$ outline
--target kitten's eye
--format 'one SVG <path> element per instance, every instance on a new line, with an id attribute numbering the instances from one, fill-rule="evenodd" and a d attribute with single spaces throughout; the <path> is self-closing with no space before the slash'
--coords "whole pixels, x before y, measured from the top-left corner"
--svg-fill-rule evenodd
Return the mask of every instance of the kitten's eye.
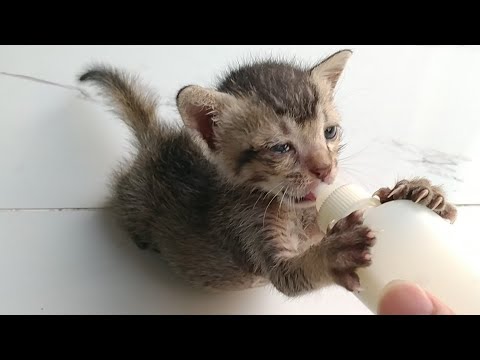
<path id="1" fill-rule="evenodd" d="M 332 126 L 325 129 L 324 134 L 326 139 L 330 140 L 335 138 L 337 134 L 337 126 Z"/>
<path id="2" fill-rule="evenodd" d="M 276 145 L 270 148 L 271 151 L 273 152 L 282 154 L 287 152 L 291 150 L 290 145 L 286 144 L 278 144 L 280 145 Z"/>

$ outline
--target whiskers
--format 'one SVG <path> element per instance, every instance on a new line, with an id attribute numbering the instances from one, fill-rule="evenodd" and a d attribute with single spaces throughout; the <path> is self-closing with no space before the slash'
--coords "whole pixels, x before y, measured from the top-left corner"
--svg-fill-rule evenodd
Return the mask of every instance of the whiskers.
<path id="1" fill-rule="evenodd" d="M 274 190 L 280 186 L 282 186 L 282 183 L 279 184 L 271 189 L 266 193 L 265 194 L 261 193 L 255 203 L 252 209 L 253 211 L 255 207 L 261 198 L 263 199 L 264 199 Z M 263 198 L 262 197 L 263 194 Z"/>
<path id="2" fill-rule="evenodd" d="M 262 219 L 262 224 L 264 228 L 265 226 L 266 216 L 269 208 L 275 200 L 279 201 L 276 216 L 279 217 L 282 210 L 282 205 L 285 210 L 293 213 L 295 217 L 297 217 L 296 202 L 303 197 L 306 190 L 312 184 L 307 181 L 302 179 L 301 183 L 297 184 L 286 183 L 281 183 L 272 188 L 268 192 L 259 194 L 259 195 L 254 204 L 252 210 L 254 210 L 258 203 L 262 200 L 266 199 L 269 195 L 274 194 L 268 202 L 267 206 L 265 208 L 264 213 Z"/>
<path id="3" fill-rule="evenodd" d="M 268 204 L 265 210 L 263 218 L 263 227 L 265 227 L 265 219 L 267 211 L 270 205 L 273 201 L 284 188 L 284 186 L 282 186 L 282 187 L 272 198 Z"/>
<path id="4" fill-rule="evenodd" d="M 367 164 L 363 164 L 359 162 L 355 161 L 357 157 L 363 153 L 368 147 L 368 145 L 364 147 L 364 148 L 357 152 L 353 153 L 348 156 L 338 157 L 338 175 L 341 176 L 351 178 L 344 180 L 349 180 L 357 182 L 361 185 L 367 188 L 371 187 L 372 184 L 371 179 L 372 174 L 371 169 L 374 167 Z M 344 149 L 345 145 L 343 145 L 342 150 Z"/>
<path id="5" fill-rule="evenodd" d="M 277 213 L 278 216 L 278 212 L 279 213 L 284 199 L 286 194 L 288 191 L 289 187 L 287 185 L 287 187 L 283 193 L 282 199 L 281 199 L 280 203 Z"/>
<path id="6" fill-rule="evenodd" d="M 296 209 L 294 202 L 294 198 L 292 196 L 288 196 L 287 201 L 288 199 L 290 209 L 293 209 L 295 216 L 295 218 L 297 218 L 297 214 Z"/>
<path id="7" fill-rule="evenodd" d="M 339 162 L 347 160 L 351 160 L 351 159 L 356 157 L 360 155 L 366 151 L 370 146 L 370 144 L 368 144 L 358 151 L 355 152 L 347 156 L 339 156 L 338 159 Z M 338 149 L 337 151 L 338 155 L 342 155 L 347 147 L 347 144 L 345 143 L 341 144 L 340 144 Z"/>

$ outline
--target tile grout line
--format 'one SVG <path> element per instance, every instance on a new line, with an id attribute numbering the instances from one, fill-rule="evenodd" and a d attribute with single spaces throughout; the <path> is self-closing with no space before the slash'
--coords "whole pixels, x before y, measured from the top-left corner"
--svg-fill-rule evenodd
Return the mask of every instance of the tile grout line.
<path id="1" fill-rule="evenodd" d="M 90 211 L 105 210 L 109 207 L 63 207 L 61 208 L 0 208 L 0 212 L 23 212 L 21 211 L 27 212 L 40 211 L 38 212 L 45 211 L 43 212 L 54 211 Z M 460 207 L 480 207 L 480 203 L 476 203 L 472 204 L 454 204 L 455 206 Z"/>
<path id="2" fill-rule="evenodd" d="M 0 208 L 0 212 L 20 212 L 24 211 L 27 212 L 32 211 L 30 212 L 37 211 L 47 211 L 45 212 L 52 211 L 89 211 L 104 210 L 109 208 L 103 207 L 76 207 L 68 208 L 64 207 L 66 208 Z"/>
<path id="3" fill-rule="evenodd" d="M 40 78 L 22 74 L 11 73 L 2 71 L 0 71 L 0 75 L 3 76 L 15 78 L 38 83 L 45 85 L 53 86 L 61 88 L 68 90 L 75 91 L 79 93 L 80 98 L 87 101 L 99 104 L 103 104 L 104 103 L 95 99 L 84 89 L 78 86 L 63 84 L 47 80 Z M 160 98 L 157 104 L 167 107 L 176 107 L 176 101 L 172 99 L 164 98 Z"/>

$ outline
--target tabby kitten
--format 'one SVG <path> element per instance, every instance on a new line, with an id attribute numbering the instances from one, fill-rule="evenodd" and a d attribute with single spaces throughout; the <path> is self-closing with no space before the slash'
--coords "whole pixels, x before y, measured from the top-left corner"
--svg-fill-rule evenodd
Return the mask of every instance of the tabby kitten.
<path id="1" fill-rule="evenodd" d="M 91 68 L 79 78 L 97 85 L 118 115 L 135 133 L 138 151 L 133 161 L 115 173 L 111 206 L 120 223 L 139 247 L 158 251 L 177 274 L 196 287 L 213 290 L 238 290 L 271 282 L 278 291 L 289 296 L 296 296 L 330 284 L 338 284 L 353 292 L 360 286 L 356 269 L 370 265 L 370 250 L 376 235 L 362 223 L 362 212 L 355 212 L 337 222 L 325 235 L 316 224 L 315 193 L 320 187 L 333 182 L 337 169 L 341 135 L 340 118 L 335 108 L 333 96 L 336 85 L 351 54 L 349 49 L 336 53 L 309 69 L 292 63 L 270 60 L 250 63 L 229 72 L 214 90 L 193 85 L 182 88 L 177 94 L 177 106 L 185 126 L 180 128 L 163 122 L 157 116 L 155 95 L 141 85 L 136 78 L 120 70 L 100 65 Z M 414 200 L 432 208 L 444 218 L 455 220 L 456 209 L 445 201 L 443 193 L 425 179 L 399 182 L 393 190 L 382 188 L 377 193 L 382 202 L 400 198 Z"/>

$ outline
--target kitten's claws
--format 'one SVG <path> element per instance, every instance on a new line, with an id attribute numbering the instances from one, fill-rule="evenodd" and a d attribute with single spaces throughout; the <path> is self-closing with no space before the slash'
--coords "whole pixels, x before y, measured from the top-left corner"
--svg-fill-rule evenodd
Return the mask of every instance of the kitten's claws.
<path id="1" fill-rule="evenodd" d="M 358 268 L 366 267 L 370 265 L 372 261 L 371 247 L 375 244 L 375 232 L 363 224 L 363 210 L 358 210 L 353 212 L 346 217 L 338 220 L 330 232 L 327 233 L 323 241 L 327 261 L 333 280 L 339 285 L 350 291 L 356 291 L 360 286 L 360 280 L 356 272 Z"/>
<path id="2" fill-rule="evenodd" d="M 448 220 L 452 223 L 455 221 L 457 213 L 455 206 L 447 201 L 444 193 L 441 187 L 432 185 L 428 179 L 421 178 L 417 178 L 412 180 L 402 180 L 397 182 L 393 190 L 386 187 L 380 189 L 375 192 L 373 196 L 378 195 L 382 204 L 389 201 L 402 199 L 409 200 L 427 207 L 432 210 L 443 218 Z"/>
<path id="3" fill-rule="evenodd" d="M 328 224 L 327 229 L 327 233 L 329 233 L 332 229 L 336 223 L 336 220 L 335 219 L 333 220 Z"/>
<path id="4" fill-rule="evenodd" d="M 425 189 L 423 190 L 422 190 L 418 196 L 418 197 L 415 201 L 415 203 L 418 203 L 423 199 L 429 194 L 429 190 Z"/>
<path id="5" fill-rule="evenodd" d="M 396 194 L 400 193 L 406 186 L 405 185 L 401 185 L 396 188 L 389 194 L 387 198 L 391 198 L 392 197 Z"/>
<path id="6" fill-rule="evenodd" d="M 371 261 L 372 257 L 372 256 L 369 252 L 365 252 L 363 256 L 364 260 L 368 262 Z"/>
<path id="7" fill-rule="evenodd" d="M 439 196 L 431 208 L 433 210 L 435 210 L 443 201 L 444 200 L 442 196 Z"/>
<path id="8" fill-rule="evenodd" d="M 353 213 L 355 213 L 355 217 L 359 220 L 363 222 L 365 215 L 366 209 L 359 209 L 361 210 L 357 210 Z"/>

